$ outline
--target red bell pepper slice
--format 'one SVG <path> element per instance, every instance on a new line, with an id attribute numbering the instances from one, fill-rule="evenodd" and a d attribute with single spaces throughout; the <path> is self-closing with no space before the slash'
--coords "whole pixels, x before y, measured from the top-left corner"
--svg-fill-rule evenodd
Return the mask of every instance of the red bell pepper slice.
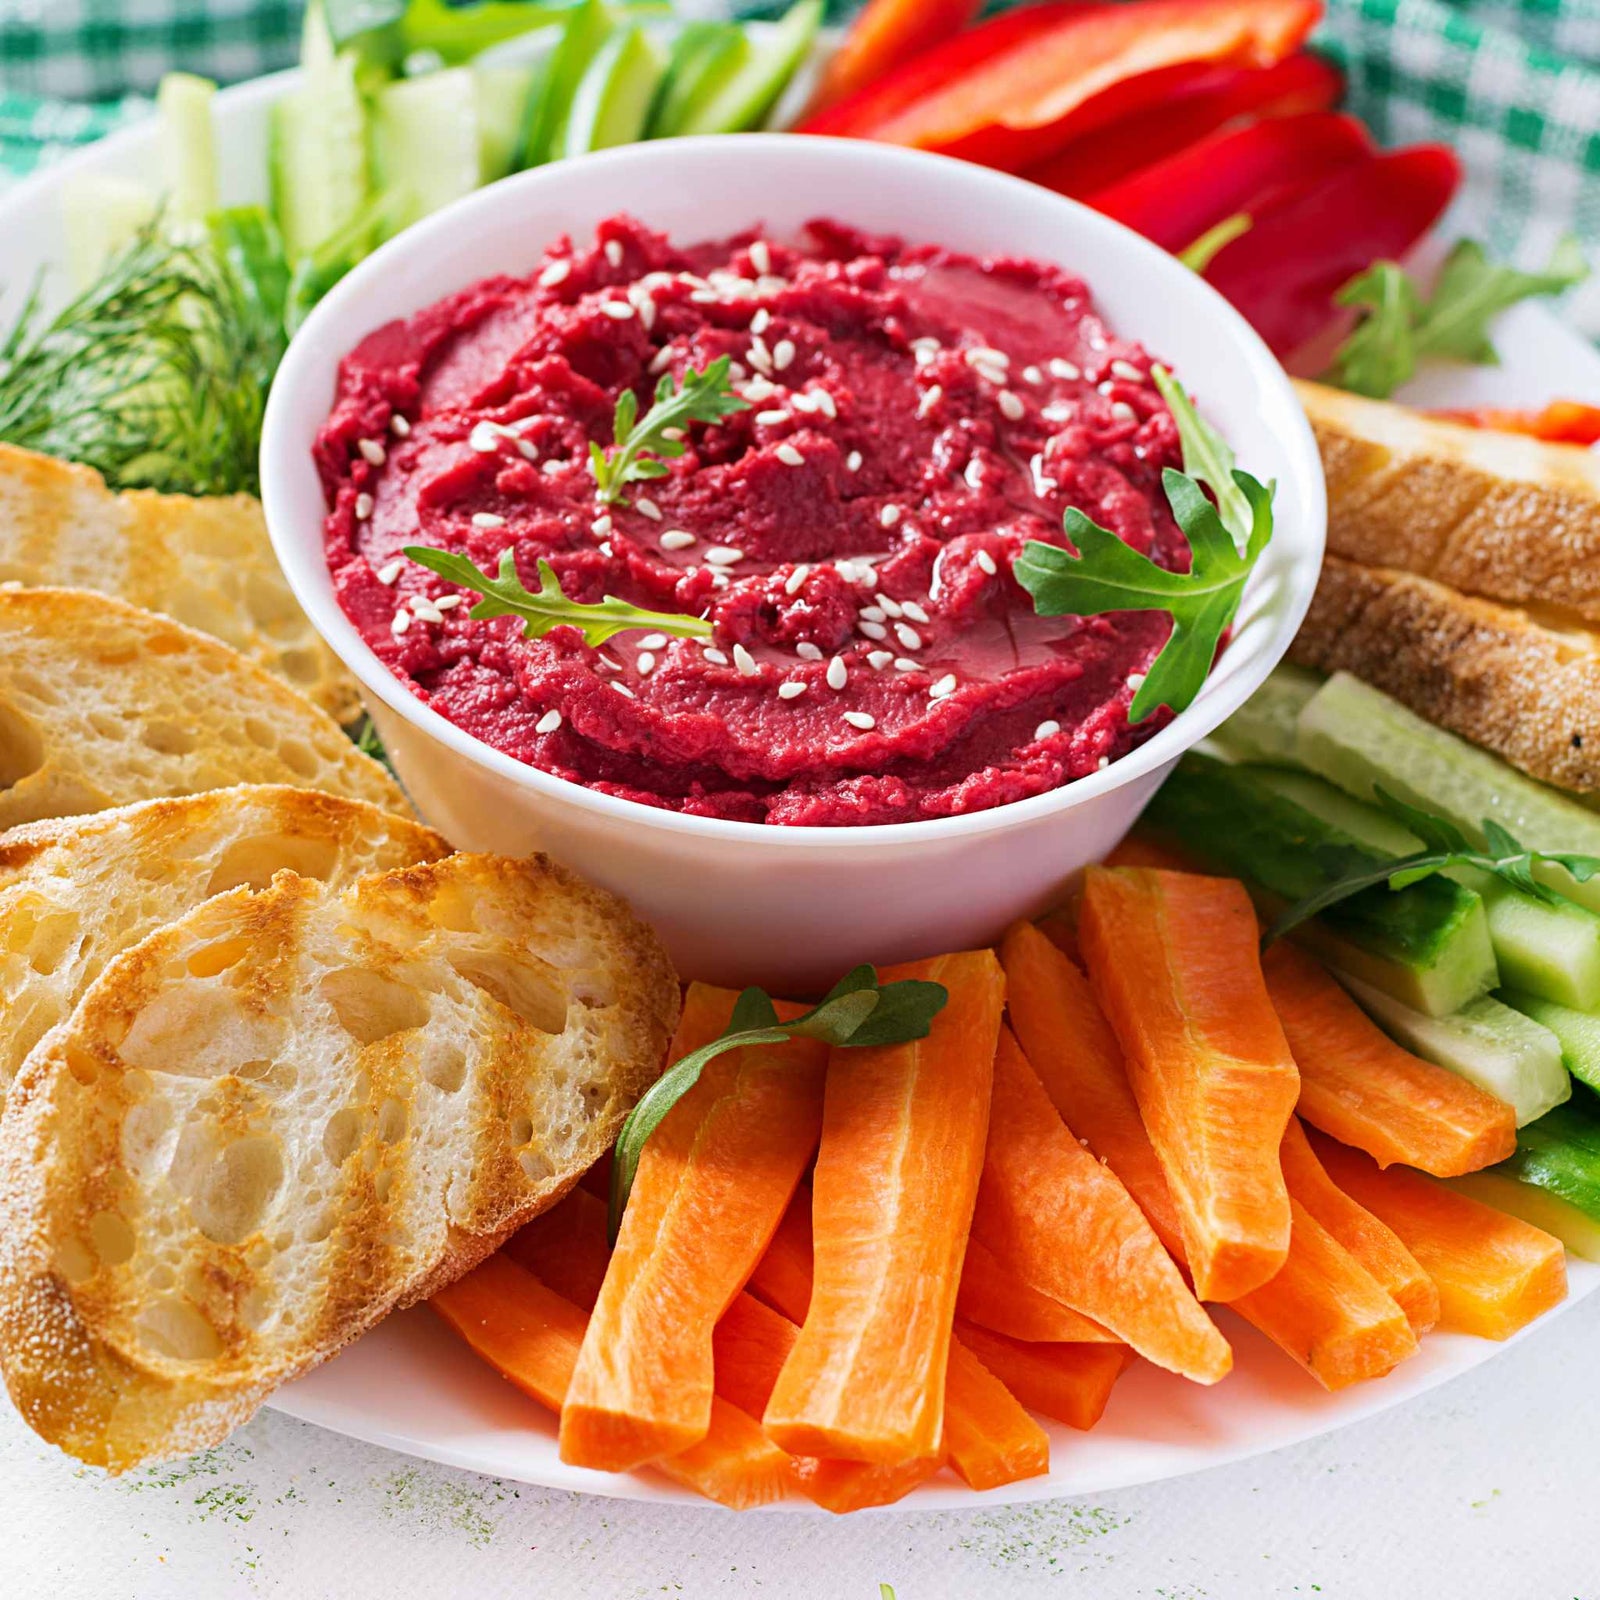
<path id="1" fill-rule="evenodd" d="M 1537 411 L 1499 408 L 1437 409 L 1428 414 L 1445 420 L 1482 429 L 1523 434 L 1550 443 L 1562 443 L 1588 447 L 1600 442 L 1600 406 L 1569 400 L 1556 400 Z"/>
<path id="2" fill-rule="evenodd" d="M 1251 323 L 1280 358 L 1286 358 L 1326 330 L 1338 313 L 1332 297 L 1347 281 L 1379 259 L 1403 259 L 1448 205 L 1461 178 L 1460 162 L 1446 146 L 1428 145 L 1375 154 L 1283 199 L 1254 217 L 1252 228 L 1220 251 L 1203 274 Z"/>
<path id="3" fill-rule="evenodd" d="M 983 0 L 868 0 L 827 66 L 809 110 L 813 114 L 867 87 L 890 71 L 957 34 L 973 20 Z"/>
<path id="4" fill-rule="evenodd" d="M 1304 51 L 1265 69 L 1207 67 L 1195 69 L 1191 83 L 1179 86 L 1157 116 L 1141 110 L 1074 140 L 1050 161 L 1024 174 L 1033 181 L 1072 198 L 1084 198 L 1170 157 L 1244 117 L 1279 117 L 1333 109 L 1343 94 L 1343 76 L 1336 67 L 1324 58 Z"/>
<path id="5" fill-rule="evenodd" d="M 1173 252 L 1183 250 L 1216 224 L 1243 212 L 1252 216 L 1286 194 L 1318 182 L 1369 157 L 1373 149 L 1371 139 L 1356 118 L 1329 112 L 1314 112 L 1255 122 L 1236 129 L 1224 130 L 1106 190 L 1085 197 L 1088 204 Z"/>
<path id="6" fill-rule="evenodd" d="M 1161 108 L 1186 67 L 1204 63 L 1264 67 L 1295 53 L 1320 15 L 1320 0 L 1128 0 L 1124 3 L 1087 4 L 1057 1 L 1009 13 L 949 40 L 863 91 L 803 124 L 801 131 L 870 138 L 944 153 L 1017 172 L 1046 160 L 1073 138 L 1142 107 Z"/>

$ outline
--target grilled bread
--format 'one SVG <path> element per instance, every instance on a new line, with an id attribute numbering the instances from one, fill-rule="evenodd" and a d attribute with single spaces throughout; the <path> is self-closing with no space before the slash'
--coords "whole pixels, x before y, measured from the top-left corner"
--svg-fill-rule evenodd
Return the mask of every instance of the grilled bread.
<path id="1" fill-rule="evenodd" d="M 342 889 L 364 874 L 439 858 L 450 851 L 445 839 L 430 830 L 363 801 L 283 786 L 244 786 L 180 798 L 156 800 L 81 817 L 28 824 L 0 836 L 0 1102 L 30 1049 L 48 1029 L 65 1018 L 111 959 L 210 896 L 243 886 L 262 890 L 282 868 Z"/>
<path id="2" fill-rule="evenodd" d="M 41 1042 L 14 1086 L 0 1129 L 0 1359 L 13 1401 L 34 1430 L 84 1461 L 118 1469 L 207 1446 L 247 1419 L 271 1390 L 324 1359 L 390 1312 L 427 1296 L 486 1257 L 512 1230 L 559 1199 L 611 1143 L 627 1110 L 658 1071 L 680 1005 L 675 976 L 653 935 L 618 901 L 544 860 L 459 855 L 364 878 L 343 892 L 288 872 L 256 894 L 244 888 L 214 898 L 111 961 L 70 1018 Z"/>
<path id="3" fill-rule="evenodd" d="M 259 503 L 248 495 L 201 499 L 142 491 L 113 493 L 94 470 L 0 443 L 0 582 L 79 587 L 113 595 L 220 639 L 286 681 L 343 723 L 359 712 L 355 682 L 316 633 L 295 600 L 273 554 Z"/>
<path id="4" fill-rule="evenodd" d="M 333 720 L 276 677 L 210 637 L 124 602 L 84 590 L 39 588 L 0 590 L 0 827 L 247 782 L 284 784 L 324 789 L 405 813 L 410 807 L 384 767 L 357 751 Z"/>

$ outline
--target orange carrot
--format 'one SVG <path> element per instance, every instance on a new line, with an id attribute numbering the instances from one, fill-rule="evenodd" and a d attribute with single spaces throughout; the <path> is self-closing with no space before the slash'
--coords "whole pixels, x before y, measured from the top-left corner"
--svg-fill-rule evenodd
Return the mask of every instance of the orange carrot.
<path id="1" fill-rule="evenodd" d="M 1133 1361 L 1133 1352 L 1123 1345 L 1025 1342 L 958 1320 L 958 1338 L 1031 1410 L 1085 1432 L 1100 1420 L 1115 1382 Z"/>
<path id="2" fill-rule="evenodd" d="M 1087 1317 L 1029 1286 L 1005 1267 L 979 1239 L 969 1238 L 957 1303 L 957 1317 L 1022 1341 L 1119 1343 L 1115 1336 Z"/>
<path id="3" fill-rule="evenodd" d="M 1379 1283 L 1299 1202 L 1291 1199 L 1291 1245 L 1283 1268 L 1266 1284 L 1231 1303 L 1331 1392 L 1385 1374 L 1417 1350 L 1417 1338 L 1404 1312 Z"/>
<path id="4" fill-rule="evenodd" d="M 433 1297 L 431 1307 L 480 1355 L 527 1394 L 552 1411 L 561 1410 L 585 1335 L 586 1315 L 501 1254 L 495 1255 Z M 704 1438 L 684 1455 L 652 1463 L 663 1474 L 733 1510 L 780 1500 L 790 1488 L 800 1487 L 794 1463 L 765 1437 L 751 1416 L 718 1397 Z"/>
<path id="5" fill-rule="evenodd" d="M 1404 1311 L 1414 1331 L 1420 1336 L 1438 1322 L 1440 1296 L 1435 1285 L 1393 1230 L 1340 1189 L 1331 1179 L 1312 1150 L 1299 1119 L 1291 1118 L 1281 1149 L 1283 1172 L 1292 1199 L 1302 1205 L 1376 1280 Z"/>
<path id="6" fill-rule="evenodd" d="M 1045 1473 L 1049 1466 L 1049 1438 L 1003 1382 L 961 1341 L 951 1338 L 948 1361 L 944 1446 L 950 1465 L 969 1487 L 980 1491 Z"/>
<path id="7" fill-rule="evenodd" d="M 812 1237 L 812 1195 L 809 1188 L 802 1187 L 791 1203 L 748 1282 L 748 1291 L 797 1325 L 805 1323 L 811 1297 L 814 1273 Z"/>
<path id="8" fill-rule="evenodd" d="M 1256 916 L 1247 892 L 1234 880 L 1148 869 L 1088 869 L 1079 932 L 1093 990 L 1125 1053 L 1130 1082 L 1177 1206 L 1189 1266 L 1200 1298 L 1232 1301 L 1265 1283 L 1282 1268 L 1289 1250 L 1290 1212 L 1277 1152 L 1299 1091 L 1299 1076 L 1261 974 Z"/>
<path id="9" fill-rule="evenodd" d="M 989 1138 L 973 1227 L 974 1234 L 1026 1283 L 1091 1317 L 1156 1364 L 1208 1384 L 1219 1380 L 1232 1366 L 1229 1345 L 1194 1298 L 1142 1212 L 1113 1173 L 1089 1152 L 1062 1120 L 1009 1029 L 1002 1029 L 996 1054 Z"/>
<path id="10" fill-rule="evenodd" d="M 1175 847 L 1142 832 L 1136 832 L 1124 837 L 1107 856 L 1103 864 L 1109 868 L 1127 867 L 1148 868 L 1190 873 L 1202 870 L 1192 859 Z"/>
<path id="11" fill-rule="evenodd" d="M 1007 978 L 1007 1008 L 1019 1043 L 1061 1117 L 1121 1181 L 1144 1212 L 1164 1245 L 1182 1263 L 1182 1237 L 1175 1203 L 1141 1117 L 1127 1075 L 1122 1050 L 1083 973 L 1029 923 L 1018 923 L 1005 936 L 1000 951 Z"/>
<path id="12" fill-rule="evenodd" d="M 1462 1175 L 1508 1158 L 1516 1148 L 1514 1108 L 1450 1071 L 1412 1055 L 1390 1039 L 1316 960 L 1292 945 L 1279 942 L 1265 954 L 1263 969 L 1269 993 L 1300 1071 L 1299 1116 L 1344 1144 L 1367 1151 L 1382 1167 L 1397 1162 L 1442 1177 Z"/>
<path id="13" fill-rule="evenodd" d="M 1534 1226 L 1491 1208 L 1418 1173 L 1397 1167 L 1382 1170 L 1365 1154 L 1314 1133 L 1311 1144 L 1333 1181 L 1394 1231 L 1438 1286 L 1441 1327 L 1502 1340 L 1561 1301 L 1566 1293 L 1565 1257 L 1561 1242 Z"/>
<path id="14" fill-rule="evenodd" d="M 748 1046 L 712 1060 L 695 1086 L 672 1109 L 644 1148 L 628 1205 L 562 1414 L 560 1446 L 563 1461 L 618 1471 L 687 1449 L 706 1433 L 714 1388 L 712 1330 L 766 1247 L 818 1144 L 827 1051 L 819 1042 L 801 1039 L 776 1045 Z M 675 1059 L 721 1031 L 733 1006 L 733 995 L 691 984 L 672 1054 Z"/>
<path id="15" fill-rule="evenodd" d="M 813 1182 L 814 1288 L 799 1340 L 780 1377 L 763 1421 L 770 1436 L 791 1453 L 891 1464 L 926 1457 L 938 1449 L 943 1425 L 945 1380 L 954 1304 L 983 1159 L 994 1051 L 1003 1003 L 1004 977 L 992 951 L 948 955 L 881 973 L 883 982 L 912 977 L 944 983 L 950 995 L 926 1039 L 903 1045 L 833 1050 L 828 1068 L 822 1140 Z"/>
<path id="16" fill-rule="evenodd" d="M 515 1233 L 503 1247 L 503 1253 L 554 1291 L 586 1312 L 594 1309 L 610 1259 L 606 1202 L 584 1187 L 574 1188 L 563 1200 Z"/>

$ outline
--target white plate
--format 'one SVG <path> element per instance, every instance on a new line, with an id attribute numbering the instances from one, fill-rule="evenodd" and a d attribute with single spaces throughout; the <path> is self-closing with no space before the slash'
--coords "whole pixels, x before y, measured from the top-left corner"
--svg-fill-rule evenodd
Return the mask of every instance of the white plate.
<path id="1" fill-rule="evenodd" d="M 977 1496 L 944 1474 L 900 1503 L 906 1509 L 968 1508 L 1103 1491 L 1190 1472 L 1293 1444 L 1394 1406 L 1491 1359 L 1503 1346 L 1459 1335 L 1429 1334 L 1419 1353 L 1388 1377 L 1330 1396 L 1255 1330 L 1224 1310 L 1219 1319 L 1235 1347 L 1236 1368 L 1227 1380 L 1209 1391 L 1139 1363 L 1117 1386 L 1103 1423 L 1087 1436 L 1051 1424 L 1052 1466 L 1048 1475 Z M 269 1404 L 286 1413 L 395 1450 L 512 1480 L 637 1500 L 706 1503 L 652 1474 L 611 1475 L 565 1466 L 557 1456 L 554 1420 L 469 1353 L 425 1308 L 392 1318 L 328 1364 L 276 1395 Z M 1538 305 L 1523 305 L 1501 320 L 1497 338 L 1504 364 L 1498 369 L 1437 368 L 1420 377 L 1409 395 L 1429 404 L 1537 404 L 1556 395 L 1600 403 L 1600 356 Z M 148 180 L 157 152 L 153 129 L 137 126 L 18 186 L 0 201 L 0 323 L 8 322 L 21 293 L 40 271 L 63 260 L 60 185 L 75 174 Z M 265 199 L 266 109 L 293 78 L 288 73 L 224 92 L 217 100 L 222 191 L 229 204 Z M 1600 1289 L 1600 1266 L 1569 1258 L 1570 1305 Z M 774 1509 L 813 1513 L 801 1503 Z"/>

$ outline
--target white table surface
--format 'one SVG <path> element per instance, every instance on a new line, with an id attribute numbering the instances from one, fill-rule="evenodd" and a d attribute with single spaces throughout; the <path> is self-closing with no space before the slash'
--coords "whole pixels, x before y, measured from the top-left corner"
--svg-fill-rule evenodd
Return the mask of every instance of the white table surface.
<path id="1" fill-rule="evenodd" d="M 184 1462 L 109 1479 L 46 1448 L 0 1400 L 0 1596 L 7 1600 L 204 1600 L 279 1595 L 299 1600 L 499 1600 L 627 1600 L 664 1595 L 878 1600 L 878 1582 L 894 1583 L 899 1600 L 1133 1600 L 1259 1600 L 1318 1595 L 1327 1600 L 1600 1600 L 1600 1297 L 1577 1307 L 1498 1359 L 1420 1400 L 1307 1445 L 1184 1479 L 1073 1501 L 920 1515 L 885 1513 L 839 1521 L 639 1505 L 534 1489 L 418 1462 L 266 1412 L 223 1445 Z"/>

